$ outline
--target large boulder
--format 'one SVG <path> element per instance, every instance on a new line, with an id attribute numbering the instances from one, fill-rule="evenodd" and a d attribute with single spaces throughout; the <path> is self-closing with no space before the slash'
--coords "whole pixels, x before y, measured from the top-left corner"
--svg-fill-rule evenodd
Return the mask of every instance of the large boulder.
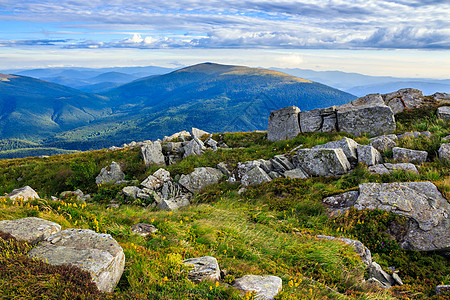
<path id="1" fill-rule="evenodd" d="M 39 195 L 29 186 L 28 186 L 23 187 L 18 189 L 15 189 L 11 192 L 5 196 L 5 198 L 9 198 L 13 201 L 20 200 L 24 201 L 36 199 L 40 199 Z"/>
<path id="2" fill-rule="evenodd" d="M 296 165 L 299 166 L 304 170 L 311 176 L 333 176 L 342 175 L 348 172 L 352 168 L 342 149 L 299 149 L 296 156 L 294 158 Z"/>
<path id="3" fill-rule="evenodd" d="M 209 256 L 201 257 L 187 259 L 182 262 L 187 266 L 191 266 L 193 268 L 188 272 L 188 277 L 192 282 L 198 283 L 205 280 L 212 281 L 220 281 L 220 269 L 216 258 Z"/>
<path id="4" fill-rule="evenodd" d="M 233 285 L 236 288 L 244 292 L 256 292 L 255 299 L 267 300 L 272 299 L 282 290 L 282 279 L 276 276 L 268 275 L 261 276 L 255 275 L 247 275 L 236 279 Z"/>
<path id="5" fill-rule="evenodd" d="M 365 209 L 380 209 L 404 216 L 409 218 L 409 228 L 401 246 L 405 249 L 409 249 L 421 251 L 450 250 L 450 241 L 447 236 L 450 231 L 450 205 L 438 190 L 435 185 L 429 182 L 405 182 L 403 183 L 366 183 L 359 185 L 360 193 L 358 198 L 354 207 L 360 210 Z"/>
<path id="6" fill-rule="evenodd" d="M 345 104 L 337 107 L 337 122 L 340 131 L 346 132 L 358 136 L 365 134 L 368 134 L 372 136 L 376 136 L 393 133 L 395 130 L 396 126 L 393 112 L 390 107 L 386 106 L 378 93 L 373 95 L 369 95 L 355 100 L 348 104 Z"/>
<path id="7" fill-rule="evenodd" d="M 373 147 L 369 145 L 358 145 L 357 149 L 358 157 L 358 161 L 363 164 L 367 166 L 377 165 L 378 164 L 383 163 L 383 159 L 380 153 Z"/>
<path id="8" fill-rule="evenodd" d="M 416 89 L 408 88 L 404 88 L 406 89 L 401 89 L 395 92 L 390 93 L 382 95 L 385 104 L 389 106 L 395 114 L 402 112 L 405 108 L 410 109 L 417 108 L 423 106 L 424 102 L 424 97 L 422 91 Z"/>
<path id="9" fill-rule="evenodd" d="M 397 170 L 401 170 L 411 172 L 418 174 L 418 171 L 415 165 L 410 163 L 398 163 L 396 164 L 387 163 L 383 164 L 379 164 L 372 166 L 369 167 L 368 170 L 370 173 L 382 175 L 384 174 L 388 174 Z"/>
<path id="10" fill-rule="evenodd" d="M 215 184 L 219 182 L 223 175 L 221 171 L 217 169 L 209 167 L 202 167 L 198 168 L 195 168 L 193 172 L 187 175 L 182 175 L 179 181 L 179 183 L 192 193 L 196 193 L 208 186 Z"/>
<path id="11" fill-rule="evenodd" d="M 345 137 L 337 141 L 335 141 L 329 142 L 325 144 L 313 146 L 312 149 L 334 148 L 338 148 L 342 149 L 347 158 L 351 165 L 356 165 L 358 161 L 358 156 L 357 151 L 358 143 L 357 143 L 352 139 Z"/>
<path id="12" fill-rule="evenodd" d="M 35 244 L 39 242 L 60 231 L 62 227 L 58 224 L 44 219 L 33 217 L 28 217 L 20 219 L 0 221 L 0 231 L 5 233 L 9 233 L 18 240 L 24 241 L 30 244 Z"/>
<path id="13" fill-rule="evenodd" d="M 195 137 L 192 140 L 183 147 L 183 158 L 185 158 L 194 155 L 202 155 L 206 149 L 206 148 L 203 142 L 199 139 Z"/>
<path id="14" fill-rule="evenodd" d="M 91 230 L 83 229 L 66 229 L 49 237 L 44 241 L 40 243 L 28 253 L 30 257 L 36 257 L 44 260 L 52 265 L 59 265 L 70 264 L 90 272 L 93 281 L 101 292 L 112 292 L 117 284 L 123 272 L 125 263 L 125 257 L 122 247 L 108 234 L 100 234 Z"/>
<path id="15" fill-rule="evenodd" d="M 450 143 L 445 143 L 441 145 L 438 152 L 439 154 L 439 158 L 446 159 L 450 159 Z"/>
<path id="16" fill-rule="evenodd" d="M 426 162 L 428 155 L 427 151 L 413 150 L 405 148 L 395 147 L 393 149 L 393 159 L 396 161 L 406 162 L 417 163 L 422 163 Z"/>
<path id="17" fill-rule="evenodd" d="M 260 184 L 271 181 L 272 179 L 263 169 L 258 166 L 256 166 L 244 174 L 241 180 L 241 183 L 245 186 L 251 186 Z"/>
<path id="18" fill-rule="evenodd" d="M 445 121 L 450 121 L 450 106 L 443 106 L 438 108 L 437 113 L 438 118 L 443 119 Z"/>
<path id="19" fill-rule="evenodd" d="M 300 128 L 301 132 L 305 133 L 310 132 L 332 132 L 337 131 L 337 123 L 335 107 L 329 107 L 331 108 L 320 109 L 316 109 L 309 111 L 303 111 L 299 113 L 299 118 Z"/>
<path id="20" fill-rule="evenodd" d="M 165 163 L 164 154 L 163 156 L 161 143 L 159 141 L 151 142 L 151 141 L 142 146 L 141 149 L 141 156 L 143 157 L 145 165 L 147 166 L 151 164 L 162 165 Z"/>
<path id="21" fill-rule="evenodd" d="M 291 139 L 295 137 L 300 133 L 300 129 L 298 115 L 300 111 L 299 107 L 291 106 L 274 111 L 272 111 L 269 117 L 267 133 L 268 139 L 270 141 L 279 141 L 287 139 Z"/>
<path id="22" fill-rule="evenodd" d="M 104 184 L 120 184 L 124 181 L 125 175 L 121 169 L 120 165 L 113 161 L 110 166 L 101 169 L 101 171 L 97 177 L 96 178 L 96 183 L 97 185 Z"/>

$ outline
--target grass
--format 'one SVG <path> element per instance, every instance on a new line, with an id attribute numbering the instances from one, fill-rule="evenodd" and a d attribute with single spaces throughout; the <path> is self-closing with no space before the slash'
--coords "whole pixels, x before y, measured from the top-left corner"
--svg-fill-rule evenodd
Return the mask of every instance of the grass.
<path id="1" fill-rule="evenodd" d="M 432 157 L 432 161 L 419 166 L 419 174 L 398 171 L 385 175 L 370 174 L 362 163 L 350 173 L 340 177 L 297 179 L 279 178 L 262 185 L 248 188 L 246 192 L 238 195 L 239 184 L 229 184 L 223 181 L 198 193 L 191 206 L 174 212 L 156 211 L 129 202 L 118 194 L 122 186 L 95 186 L 95 177 L 103 167 L 115 161 L 121 164 L 128 180 L 142 180 L 159 168 L 155 166 L 145 167 L 137 148 L 117 151 L 102 150 L 42 158 L 0 160 L 0 194 L 28 184 L 36 189 L 43 199 L 25 202 L 0 199 L 0 220 L 36 216 L 59 223 L 64 228 L 85 228 L 112 235 L 123 247 L 126 257 L 125 271 L 115 291 L 109 295 L 85 287 L 87 282 L 81 273 L 65 279 L 65 269 L 52 269 L 41 262 L 27 260 L 25 254 L 30 247 L 3 235 L 0 241 L 0 278 L 0 293 L 6 297 L 26 297 L 29 289 L 50 299 L 78 298 L 87 299 L 251 299 L 252 295 L 243 295 L 228 286 L 236 278 L 246 274 L 277 275 L 283 279 L 283 290 L 276 299 L 438 299 L 434 294 L 434 287 L 439 284 L 450 284 L 450 264 L 448 259 L 438 253 L 425 253 L 401 250 L 398 238 L 407 220 L 399 216 L 381 211 L 362 211 L 350 210 L 345 216 L 330 218 L 321 203 L 323 197 L 359 188 L 359 184 L 366 182 L 401 182 L 430 180 L 435 184 L 450 202 L 450 162 Z M 187 158 L 177 164 L 166 167 L 173 176 L 189 173 L 197 166 L 213 166 L 222 161 L 232 166 L 239 162 L 288 153 L 297 146 L 309 147 L 351 135 L 339 133 L 328 134 L 318 133 L 300 135 L 291 141 L 267 142 L 265 132 L 216 134 L 214 138 L 221 139 L 234 148 L 206 152 L 201 156 Z M 362 283 L 366 271 L 359 258 L 350 247 L 340 243 L 314 238 L 321 234 L 359 239 L 370 249 L 375 260 L 388 272 L 388 267 L 395 266 L 404 282 L 404 286 L 382 291 Z M 431 115 L 406 114 L 399 119 L 405 131 L 415 130 L 419 123 L 425 131 L 435 127 L 434 137 L 399 142 L 433 153 L 441 137 L 449 133 L 448 124 L 442 124 Z M 228 274 L 220 283 L 210 282 L 194 284 L 187 279 L 187 270 L 181 263 L 183 259 L 205 255 L 214 256 Z M 49 196 L 78 188 L 92 195 L 93 202 L 85 204 L 69 198 L 64 201 L 51 201 Z M 130 227 L 139 222 L 151 223 L 160 230 L 147 238 L 132 234 Z M 122 204 L 119 208 L 107 208 L 107 204 L 115 198 Z M 368 144 L 368 136 L 355 139 L 359 143 Z M 41 276 L 22 270 L 42 270 Z M 58 288 L 53 294 L 51 284 L 57 284 Z M 341 294 L 331 292 L 325 287 L 330 287 Z M 14 247 L 15 257 L 11 259 L 11 251 Z M 450 299 L 448 293 L 439 299 Z M 385 159 L 389 161 L 389 153 L 384 153 Z M 412 122 L 409 118 L 416 118 L 418 122 Z"/>

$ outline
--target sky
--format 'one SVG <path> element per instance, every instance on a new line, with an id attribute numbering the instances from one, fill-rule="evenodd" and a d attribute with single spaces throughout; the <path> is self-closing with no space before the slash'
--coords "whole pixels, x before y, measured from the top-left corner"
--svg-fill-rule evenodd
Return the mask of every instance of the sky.
<path id="1" fill-rule="evenodd" d="M 65 66 L 101 67 L 122 66 L 147 66 L 180 67 L 208 61 L 212 62 L 257 67 L 302 68 L 321 71 L 336 70 L 373 75 L 386 75 L 404 77 L 450 78 L 450 0 L 442 0 L 252 0 L 179 0 L 175 1 L 145 0 L 53 0 L 0 0 L 0 69 L 14 69 Z"/>

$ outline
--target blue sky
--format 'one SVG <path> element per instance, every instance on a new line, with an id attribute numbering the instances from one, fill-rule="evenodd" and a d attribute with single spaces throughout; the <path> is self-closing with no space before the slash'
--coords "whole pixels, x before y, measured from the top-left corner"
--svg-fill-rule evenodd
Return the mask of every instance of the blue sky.
<path id="1" fill-rule="evenodd" d="M 57 66 L 89 66 L 94 67 L 140 65 L 181 66 L 207 61 L 263 67 L 281 67 L 304 68 L 319 70 L 338 70 L 368 74 L 419 77 L 450 78 L 450 1 L 446 0 L 282 0 L 259 1 L 245 0 L 198 1 L 194 0 L 161 1 L 133 0 L 126 1 L 118 0 L 103 1 L 97 0 L 30 0 L 0 0 L 0 69 Z"/>

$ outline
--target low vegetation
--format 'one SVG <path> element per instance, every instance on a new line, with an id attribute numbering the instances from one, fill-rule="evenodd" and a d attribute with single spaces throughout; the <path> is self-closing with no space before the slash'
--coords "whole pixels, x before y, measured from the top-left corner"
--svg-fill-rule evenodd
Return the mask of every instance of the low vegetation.
<path id="1" fill-rule="evenodd" d="M 156 211 L 118 195 L 122 186 L 96 186 L 95 179 L 101 168 L 115 161 L 121 163 L 128 180 L 142 180 L 157 170 L 156 166 L 145 167 L 139 153 L 139 148 L 114 151 L 101 150 L 41 158 L 29 158 L 0 161 L 0 193 L 9 193 L 12 189 L 31 185 L 43 199 L 25 202 L 0 199 L 0 220 L 36 216 L 59 223 L 64 228 L 86 228 L 111 234 L 123 247 L 126 257 L 125 271 L 114 293 L 104 294 L 92 289 L 83 272 L 71 272 L 65 267 L 51 267 L 42 262 L 30 260 L 25 255 L 30 246 L 3 234 L 0 239 L 0 293 L 7 298 L 23 298 L 31 295 L 48 299 L 231 299 L 252 298 L 252 294 L 244 296 L 228 286 L 236 278 L 246 274 L 277 275 L 283 279 L 283 290 L 276 299 L 450 299 L 450 294 L 435 295 L 435 285 L 450 284 L 450 261 L 439 253 L 425 253 L 402 250 L 392 234 L 392 227 L 401 228 L 405 221 L 402 217 L 382 211 L 364 211 L 350 210 L 345 216 L 330 218 L 320 201 L 326 196 L 357 189 L 359 184 L 366 182 L 432 181 L 450 202 L 450 161 L 437 159 L 419 166 L 419 174 L 396 172 L 386 175 L 369 174 L 365 165 L 360 165 L 349 174 L 335 178 L 311 178 L 304 180 L 280 178 L 259 186 L 248 188 L 246 192 L 239 194 L 240 185 L 221 182 L 198 193 L 191 206 L 174 212 Z M 327 134 L 319 133 L 298 135 L 294 140 L 271 143 L 267 141 L 264 132 L 214 134 L 216 140 L 222 139 L 234 149 L 224 149 L 185 159 L 179 163 L 166 167 L 173 176 L 189 173 L 197 166 L 214 166 L 223 160 L 231 165 L 241 161 L 272 157 L 277 154 L 288 153 L 297 146 L 308 147 L 349 136 L 342 133 Z M 363 283 L 365 269 L 358 256 L 345 244 L 315 238 L 320 234 L 345 237 L 360 240 L 370 249 L 375 260 L 387 271 L 394 266 L 406 285 L 388 290 L 380 290 Z M 414 113 L 407 112 L 397 117 L 399 132 L 430 130 L 434 135 L 430 138 L 406 139 L 399 142 L 401 146 L 428 151 L 431 157 L 435 158 L 436 147 L 444 136 L 450 134 L 450 126 L 421 111 Z M 213 255 L 228 275 L 220 282 L 191 283 L 187 278 L 187 269 L 180 263 L 184 258 Z M 70 198 L 63 201 L 50 201 L 50 196 L 78 188 L 92 195 L 93 202 L 83 203 Z M 132 234 L 130 227 L 139 222 L 151 223 L 160 230 L 147 238 Z M 118 208 L 106 208 L 113 198 L 123 205 Z M 368 137 L 360 137 L 355 140 L 363 145 L 368 143 Z M 385 158 L 389 161 L 389 153 L 384 153 Z M 342 294 L 332 293 L 328 287 Z"/>

